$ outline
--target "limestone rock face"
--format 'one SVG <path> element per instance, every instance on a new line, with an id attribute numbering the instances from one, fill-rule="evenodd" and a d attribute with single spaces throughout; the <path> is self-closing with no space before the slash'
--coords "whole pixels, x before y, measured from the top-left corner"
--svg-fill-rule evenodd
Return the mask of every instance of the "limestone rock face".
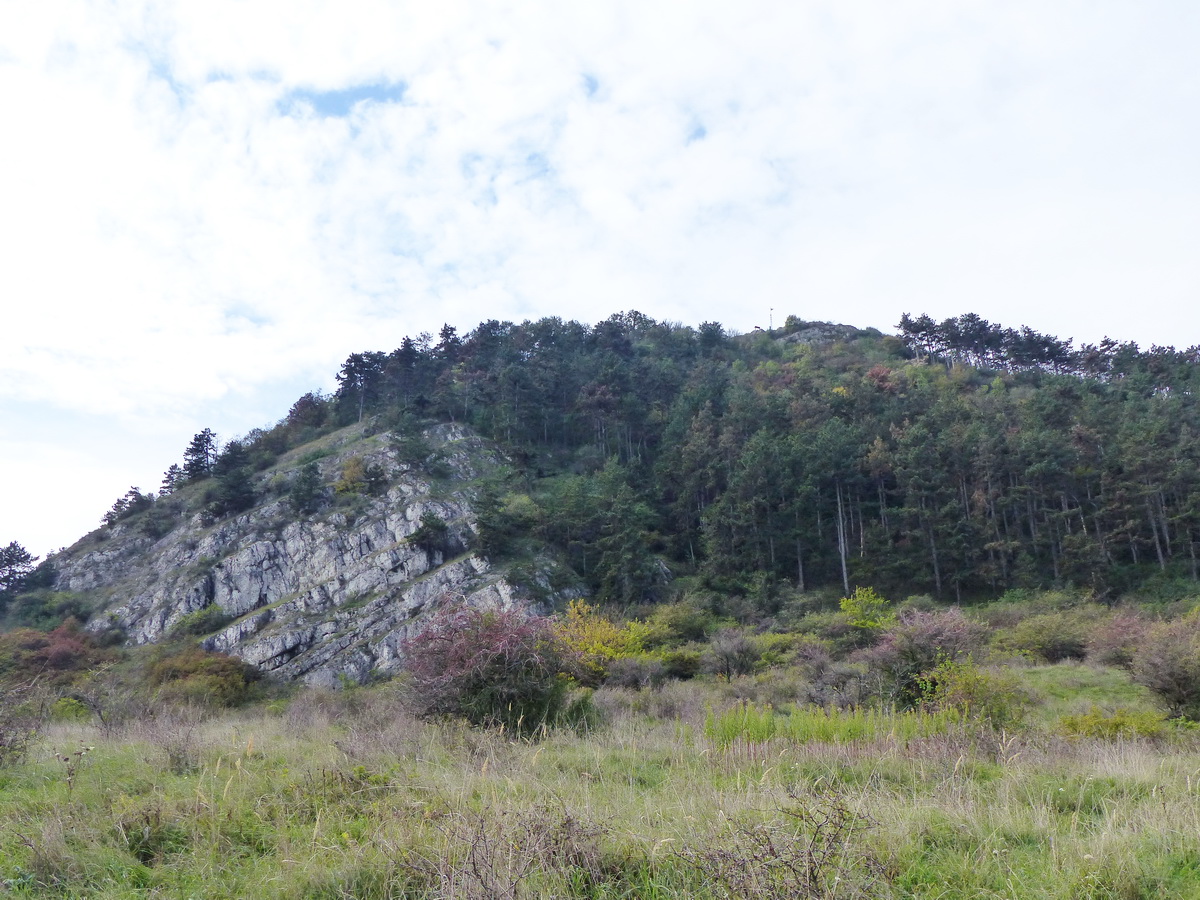
<path id="1" fill-rule="evenodd" d="M 791 344 L 819 345 L 831 343 L 841 340 L 849 340 L 861 333 L 860 329 L 848 325 L 820 322 L 822 323 L 808 323 L 798 330 L 777 339 L 780 343 Z"/>
<path id="2" fill-rule="evenodd" d="M 186 519 L 157 541 L 124 522 L 102 533 L 104 540 L 86 539 L 56 560 L 58 590 L 87 593 L 100 600 L 104 610 L 88 624 L 95 630 L 119 626 L 134 645 L 159 641 L 188 616 L 215 605 L 229 623 L 203 640 L 205 648 L 232 654 L 274 676 L 332 686 L 345 677 L 360 681 L 372 672 L 391 673 L 401 666 L 400 644 L 422 626 L 425 614 L 447 602 L 504 608 L 523 602 L 504 574 L 468 549 L 476 524 L 464 483 L 499 461 L 482 440 L 458 426 L 444 425 L 425 432 L 424 439 L 439 450 L 448 477 L 434 479 L 403 463 L 385 435 L 366 438 L 354 433 L 317 462 L 324 482 L 331 484 L 351 456 L 382 467 L 391 475 L 386 493 L 376 497 L 356 496 L 350 509 L 335 507 L 310 518 L 297 518 L 282 495 L 300 463 L 287 459 L 258 477 L 256 488 L 264 498 L 260 505 L 234 518 L 210 524 L 201 513 L 182 513 Z M 427 550 L 409 540 L 427 514 L 436 515 L 450 526 L 445 549 Z"/>

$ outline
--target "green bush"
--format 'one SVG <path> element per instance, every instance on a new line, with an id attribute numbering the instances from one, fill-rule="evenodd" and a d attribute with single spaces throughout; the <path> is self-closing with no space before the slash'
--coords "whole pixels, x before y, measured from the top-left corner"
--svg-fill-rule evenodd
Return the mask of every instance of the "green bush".
<path id="1" fill-rule="evenodd" d="M 317 511 L 324 499 L 324 487 L 317 464 L 314 460 L 303 465 L 290 481 L 287 492 L 288 502 L 295 513 L 303 515 L 309 515 Z"/>
<path id="2" fill-rule="evenodd" d="M 50 707 L 49 716 L 52 721 L 59 722 L 89 722 L 93 716 L 92 711 L 81 701 L 73 697 L 63 697 L 56 700 Z"/>
<path id="3" fill-rule="evenodd" d="M 431 556 L 439 554 L 444 556 L 454 551 L 456 545 L 453 535 L 447 523 L 440 517 L 434 513 L 424 513 L 421 518 L 418 528 L 411 533 L 408 538 L 409 543 Z"/>
<path id="4" fill-rule="evenodd" d="M 660 655 L 667 677 L 684 680 L 693 678 L 700 672 L 702 661 L 702 652 L 697 649 L 685 647 L 671 650 L 662 651 Z"/>
<path id="5" fill-rule="evenodd" d="M 688 601 L 657 605 L 646 620 L 651 629 L 645 641 L 647 647 L 668 647 L 707 639 L 717 626 L 717 621 L 712 612 Z"/>
<path id="6" fill-rule="evenodd" d="M 237 658 L 196 648 L 188 648 L 174 652 L 163 652 L 150 662 L 146 671 L 146 680 L 157 688 L 156 696 L 160 701 L 186 703 L 204 706 L 231 707 L 250 699 L 252 686 L 260 677 L 258 672 Z"/>
<path id="7" fill-rule="evenodd" d="M 233 620 L 219 605 L 211 604 L 202 609 L 186 614 L 179 619 L 171 629 L 170 636 L 175 639 L 191 636 L 202 636 L 211 634 L 219 630 Z"/>
<path id="8" fill-rule="evenodd" d="M 891 625 L 895 620 L 895 613 L 891 610 L 889 602 L 870 587 L 859 587 L 849 596 L 840 601 L 840 608 L 852 627 L 868 631 L 878 631 Z"/>
<path id="9" fill-rule="evenodd" d="M 1083 659 L 1087 654 L 1090 629 L 1089 617 L 1078 611 L 1057 611 L 1029 617 L 997 635 L 995 643 L 998 649 L 1028 653 L 1043 660 L 1053 663 L 1069 659 Z"/>
<path id="10" fill-rule="evenodd" d="M 969 659 L 961 661 L 945 661 L 920 679 L 927 696 L 927 705 L 935 709 L 957 709 L 966 719 L 987 723 L 996 728 L 1009 728 L 1021 724 L 1026 718 L 1035 698 L 1020 685 L 1019 679 L 1010 671 L 983 669 Z"/>
<path id="11" fill-rule="evenodd" d="M 39 590 L 23 594 L 13 599 L 8 608 L 6 617 L 9 627 L 23 627 L 36 629 L 42 631 L 49 631 L 71 618 L 86 621 L 91 613 L 90 604 L 81 596 L 73 593 Z"/>

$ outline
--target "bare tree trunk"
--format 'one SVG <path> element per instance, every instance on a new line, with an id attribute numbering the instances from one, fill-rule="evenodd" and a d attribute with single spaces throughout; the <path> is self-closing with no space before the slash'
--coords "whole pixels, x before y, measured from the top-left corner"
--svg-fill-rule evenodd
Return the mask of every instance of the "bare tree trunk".
<path id="1" fill-rule="evenodd" d="M 849 597 L 849 587 L 847 563 L 847 545 L 845 529 L 843 496 L 840 482 L 836 484 L 837 514 L 837 532 L 839 553 L 845 594 Z"/>
<path id="2" fill-rule="evenodd" d="M 1149 522 L 1154 540 L 1154 544 L 1158 560 L 1160 566 L 1160 570 L 1165 571 L 1165 559 L 1162 545 L 1160 538 L 1155 515 L 1149 497 L 1146 497 L 1146 505 Z"/>

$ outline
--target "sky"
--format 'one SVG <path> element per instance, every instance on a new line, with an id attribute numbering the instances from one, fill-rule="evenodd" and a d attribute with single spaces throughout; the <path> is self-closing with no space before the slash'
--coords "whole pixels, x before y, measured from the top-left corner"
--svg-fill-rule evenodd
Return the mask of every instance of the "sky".
<path id="1" fill-rule="evenodd" d="M 153 491 L 197 431 L 210 426 L 223 440 L 278 421 L 304 391 L 333 389 L 337 367 L 351 352 L 395 349 L 405 335 L 553 315 L 593 323 L 623 309 L 694 325 L 712 319 L 741 332 L 795 315 L 893 331 L 902 312 L 949 317 L 967 312 L 1085 342 L 1110 337 L 1184 347 L 1200 343 L 1200 5 L 1192 0 L 807 0 L 539 2 L 348 0 L 59 1 L 0 5 L 0 546 L 14 539 L 39 556 L 81 538 L 131 485 Z"/>

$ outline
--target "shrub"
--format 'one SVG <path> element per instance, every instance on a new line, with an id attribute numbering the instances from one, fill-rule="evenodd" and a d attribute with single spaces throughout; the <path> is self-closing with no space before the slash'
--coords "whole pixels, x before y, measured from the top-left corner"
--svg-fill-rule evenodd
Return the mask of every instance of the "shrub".
<path id="1" fill-rule="evenodd" d="M 288 501 L 294 512 L 304 515 L 312 514 L 318 510 L 324 498 L 324 490 L 318 465 L 314 460 L 302 466 L 292 479 L 288 488 Z"/>
<path id="2" fill-rule="evenodd" d="M 704 655 L 702 664 L 706 670 L 723 677 L 730 682 L 735 676 L 750 674 L 760 657 L 759 651 L 753 640 L 741 630 L 734 628 L 726 628 L 717 632 Z"/>
<path id="3" fill-rule="evenodd" d="M 887 627 L 895 621 L 895 614 L 890 610 L 888 601 L 869 587 L 858 587 L 850 597 L 843 598 L 840 602 L 840 608 L 851 625 L 856 628 L 869 631 L 876 631 Z"/>
<path id="4" fill-rule="evenodd" d="M 846 800 L 836 797 L 802 801 L 793 795 L 791 805 L 779 808 L 779 821 L 771 822 L 737 819 L 724 822 L 720 833 L 707 845 L 679 850 L 676 856 L 696 872 L 718 897 L 808 900 L 831 897 L 872 897 L 885 895 L 885 866 L 875 857 L 865 833 L 875 826 L 873 821 L 853 810 Z"/>
<path id="5" fill-rule="evenodd" d="M 66 685 L 80 674 L 111 658 L 113 653 L 98 648 L 90 635 L 80 629 L 77 620 L 71 618 L 48 633 L 22 628 L 0 636 L 0 681 L 21 681 L 35 677 L 50 685 Z"/>
<path id="6" fill-rule="evenodd" d="M 334 486 L 335 492 L 339 494 L 361 494 L 376 495 L 381 494 L 387 485 L 387 473 L 379 463 L 368 463 L 360 456 L 351 457 L 344 465 L 341 476 Z"/>
<path id="7" fill-rule="evenodd" d="M 48 714 L 51 720 L 57 722 L 89 722 L 92 718 L 93 714 L 86 704 L 76 697 L 62 697 L 51 703 Z"/>
<path id="8" fill-rule="evenodd" d="M 1150 689 L 1165 703 L 1171 716 L 1185 716 L 1192 719 L 1200 719 L 1200 611 L 1195 611 L 1188 616 L 1172 622 L 1160 623 L 1150 628 L 1144 640 L 1133 654 L 1131 665 L 1134 680 Z"/>
<path id="9" fill-rule="evenodd" d="M 556 620 L 553 627 L 556 635 L 569 649 L 579 656 L 582 664 L 582 679 L 584 683 L 599 684 L 606 677 L 613 662 L 636 655 L 641 651 L 649 628 L 641 622 L 629 622 L 622 626 L 616 624 L 582 600 L 571 600 L 565 615 Z"/>
<path id="10" fill-rule="evenodd" d="M 530 734 L 545 724 L 554 724 L 564 709 L 571 676 L 578 670 L 578 661 L 555 633 L 548 619 L 519 611 L 487 610 L 447 604 L 433 614 L 424 630 L 401 645 L 411 679 L 407 689 L 418 714 L 426 717 L 459 716 L 474 724 L 503 727 Z"/>
<path id="11" fill-rule="evenodd" d="M 685 647 L 662 652 L 660 655 L 667 677 L 684 680 L 693 678 L 700 672 L 702 664 L 702 653 L 697 649 Z"/>
<path id="12" fill-rule="evenodd" d="M 1109 739 L 1132 738 L 1161 738 L 1166 732 L 1165 718 L 1161 712 L 1151 710 L 1133 711 L 1120 707 L 1108 714 L 1094 705 L 1087 713 L 1064 716 L 1060 722 L 1060 728 L 1068 737 Z"/>
<path id="13" fill-rule="evenodd" d="M 1001 649 L 1027 652 L 1053 664 L 1069 659 L 1083 659 L 1087 651 L 1089 627 L 1086 616 L 1078 612 L 1066 611 L 1056 611 L 1026 618 L 998 636 L 995 644 Z"/>
<path id="14" fill-rule="evenodd" d="M 254 505 L 256 498 L 249 471 L 243 467 L 229 469 L 215 479 L 214 483 L 207 488 L 204 495 L 204 512 L 206 520 L 210 523 L 225 517 L 246 511 Z"/>
<path id="15" fill-rule="evenodd" d="M 46 631 L 60 625 L 71 617 L 85 622 L 91 611 L 90 606 L 84 598 L 79 595 L 67 592 L 57 592 L 46 590 L 37 590 L 17 596 L 8 607 L 7 622 L 8 626 L 25 627 Z"/>
<path id="16" fill-rule="evenodd" d="M 156 695 L 160 701 L 207 706 L 234 706 L 249 699 L 252 684 L 260 677 L 258 672 L 237 658 L 196 648 L 189 648 L 177 652 L 160 655 L 151 662 L 146 671 L 147 680 L 158 688 Z"/>
<path id="17" fill-rule="evenodd" d="M 716 619 L 712 612 L 692 602 L 683 601 L 657 606 L 648 618 L 649 632 L 646 638 L 646 646 L 672 646 L 707 639 L 716 626 Z"/>
<path id="18" fill-rule="evenodd" d="M 177 639 L 190 636 L 201 636 L 211 634 L 219 630 L 233 620 L 218 604 L 211 604 L 202 609 L 186 614 L 179 619 L 172 628 L 170 634 L 172 638 Z"/>
<path id="19" fill-rule="evenodd" d="M 138 531 L 153 540 L 157 540 L 170 532 L 179 522 L 180 508 L 176 505 L 160 500 L 144 512 L 137 524 Z"/>
<path id="20" fill-rule="evenodd" d="M 35 695 L 33 683 L 18 685 L 7 685 L 0 694 L 0 767 L 21 761 L 41 727 L 43 718 L 40 712 L 40 699 Z"/>
<path id="21" fill-rule="evenodd" d="M 847 654 L 859 649 L 874 639 L 875 633 L 851 625 L 845 613 L 838 611 L 811 612 L 797 621 L 793 630 L 803 634 L 811 635 L 824 642 L 833 654 L 839 656 Z"/>
<path id="22" fill-rule="evenodd" d="M 660 659 L 646 656 L 624 657 L 612 661 L 609 665 L 606 683 L 620 687 L 639 689 L 650 687 L 655 688 L 660 687 L 667 675 L 667 668 Z"/>
<path id="23" fill-rule="evenodd" d="M 1143 642 L 1149 629 L 1149 622 L 1134 613 L 1118 613 L 1100 624 L 1093 629 L 1087 644 L 1087 657 L 1090 662 L 1106 665 L 1127 668 L 1131 666 L 1136 647 Z"/>
<path id="24" fill-rule="evenodd" d="M 877 645 L 861 654 L 861 660 L 883 677 L 886 690 L 902 704 L 915 704 L 924 698 L 925 693 L 919 682 L 920 677 L 943 662 L 961 659 L 981 645 L 986 631 L 984 627 L 967 619 L 958 608 L 935 612 L 925 612 L 913 609 L 902 611 L 897 623 L 885 633 Z"/>
<path id="25" fill-rule="evenodd" d="M 407 537 L 410 543 L 432 557 L 437 554 L 445 555 L 452 552 L 456 547 L 455 541 L 447 523 L 440 517 L 434 513 L 426 513 L 421 516 L 419 526 Z"/>
<path id="26" fill-rule="evenodd" d="M 983 669 L 967 658 L 962 661 L 945 661 L 918 680 L 926 693 L 928 705 L 936 709 L 958 710 L 968 719 L 987 723 L 996 728 L 1007 728 L 1022 724 L 1034 698 L 1022 687 L 1016 675 L 1009 671 L 998 671 Z"/>

